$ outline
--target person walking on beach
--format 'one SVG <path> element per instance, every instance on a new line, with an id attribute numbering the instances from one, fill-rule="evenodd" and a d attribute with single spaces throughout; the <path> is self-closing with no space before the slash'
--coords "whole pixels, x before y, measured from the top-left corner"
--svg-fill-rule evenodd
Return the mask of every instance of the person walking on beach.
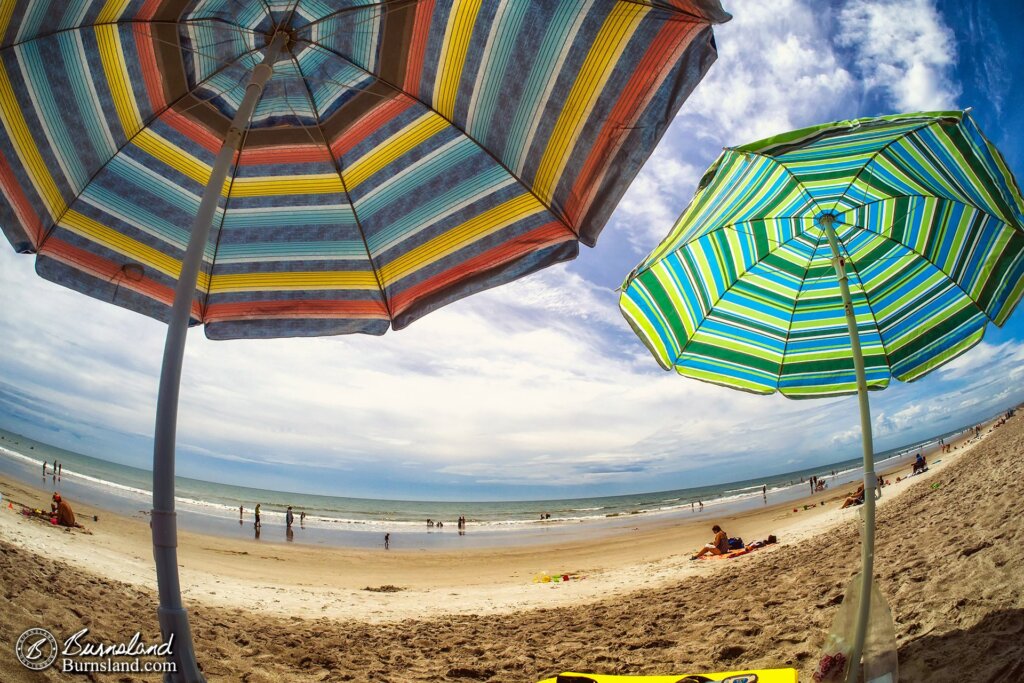
<path id="1" fill-rule="evenodd" d="M 384 534 L 384 543 L 385 551 L 389 549 L 390 534 L 389 532 Z"/>
<path id="2" fill-rule="evenodd" d="M 288 530 L 291 530 L 293 523 L 294 518 L 292 506 L 288 506 L 286 512 L 286 526 Z"/>
<path id="3" fill-rule="evenodd" d="M 254 528 L 259 529 L 261 525 L 261 504 L 257 504 L 254 511 Z"/>

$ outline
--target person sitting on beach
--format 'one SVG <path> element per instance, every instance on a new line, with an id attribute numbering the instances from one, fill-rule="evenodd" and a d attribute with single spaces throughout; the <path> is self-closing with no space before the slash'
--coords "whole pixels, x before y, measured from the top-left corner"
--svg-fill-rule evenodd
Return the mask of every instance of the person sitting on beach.
<path id="1" fill-rule="evenodd" d="M 927 471 L 927 464 L 925 459 L 920 452 L 917 457 L 913 466 L 913 474 L 923 473 L 923 472 Z"/>
<path id="2" fill-rule="evenodd" d="M 697 554 L 691 557 L 691 560 L 696 560 L 706 554 L 719 555 L 727 554 L 730 550 L 728 544 L 728 534 L 717 524 L 712 527 L 712 530 L 715 534 L 713 542 L 705 545 Z"/>
<path id="3" fill-rule="evenodd" d="M 846 499 L 841 507 L 843 509 L 856 505 L 862 504 L 864 500 L 864 485 L 862 482 L 854 494 Z"/>
<path id="4" fill-rule="evenodd" d="M 76 523 L 74 514 L 69 503 L 60 496 L 60 494 L 56 492 L 53 494 L 51 506 L 53 514 L 56 518 L 56 523 L 63 526 L 72 527 L 80 526 Z"/>

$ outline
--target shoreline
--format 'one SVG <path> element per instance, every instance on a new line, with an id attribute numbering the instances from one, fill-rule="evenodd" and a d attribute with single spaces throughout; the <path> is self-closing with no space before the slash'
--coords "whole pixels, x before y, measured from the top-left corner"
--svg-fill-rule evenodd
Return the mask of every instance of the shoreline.
<path id="1" fill-rule="evenodd" d="M 714 520 L 749 541 L 759 537 L 758 526 L 778 535 L 780 543 L 732 560 L 689 562 L 692 550 L 709 539 L 708 518 L 689 525 L 642 525 L 615 538 L 465 552 L 347 550 L 233 541 L 182 533 L 179 562 L 199 663 L 208 680 L 243 680 L 248 683 L 309 682 L 329 680 L 434 682 L 442 680 L 538 681 L 568 670 L 640 675 L 792 667 L 809 681 L 847 586 L 861 562 L 858 508 L 838 509 L 845 488 L 830 490 L 827 505 L 793 513 L 792 508 Z M 874 575 L 893 615 L 902 680 L 953 683 L 962 680 L 965 662 L 977 680 L 1024 680 L 1024 640 L 1011 637 L 1024 631 L 1024 523 L 1024 504 L 1015 487 L 1024 476 L 1024 413 L 999 428 L 986 424 L 982 439 L 934 459 L 927 473 L 895 483 L 910 467 L 891 473 L 878 509 Z M 30 521 L 4 506 L 0 513 L 0 640 L 12 645 L 26 628 L 42 627 L 63 638 L 86 627 L 101 642 L 121 642 L 139 632 L 146 643 L 159 642 L 150 538 L 143 519 L 100 518 L 88 534 Z M 20 666 L 10 646 L 0 648 L 0 680 L 12 683 L 68 680 L 57 669 L 32 673 Z M 533 583 L 533 575 L 542 570 L 573 573 L 568 583 Z M 120 683 L 156 680 L 156 676 L 118 675 Z"/>
<path id="2" fill-rule="evenodd" d="M 241 606 L 278 615 L 303 614 L 377 622 L 451 614 L 487 614 L 592 601 L 607 595 L 712 572 L 718 565 L 745 560 L 689 562 L 689 555 L 709 540 L 714 522 L 748 543 L 775 535 L 780 543 L 755 551 L 757 556 L 822 535 L 856 517 L 855 508 L 840 510 L 840 505 L 853 488 L 853 483 L 797 499 L 765 504 L 758 508 L 720 516 L 708 511 L 675 516 L 637 515 L 608 530 L 586 525 L 565 525 L 560 536 L 535 542 L 456 548 L 403 548 L 400 535 L 393 534 L 391 547 L 340 547 L 286 541 L 283 525 L 266 524 L 260 539 L 224 537 L 182 529 L 178 536 L 183 600 L 229 607 Z M 63 558 L 81 569 L 147 589 L 156 587 L 147 514 L 124 515 L 72 501 L 77 516 L 89 531 L 65 531 L 25 517 L 6 507 L 0 511 L 0 537 L 36 554 Z M 924 474 L 895 483 L 897 473 L 909 473 L 910 463 L 902 463 L 880 472 L 894 483 L 884 489 L 878 507 L 887 505 L 912 483 L 934 475 L 977 445 L 965 437 L 950 454 L 945 454 Z M 49 497 L 48 491 L 0 476 L 0 488 L 5 500 L 40 508 Z M 570 581 L 548 584 L 534 582 L 541 575 L 570 575 Z M 380 594 L 365 589 L 385 586 L 401 588 L 381 601 Z M 82 544 L 89 546 L 88 557 L 81 556 Z"/>
<path id="3" fill-rule="evenodd" d="M 476 519 L 471 516 L 465 529 L 457 529 L 453 519 L 446 519 L 444 529 L 425 525 L 429 512 L 420 519 L 397 520 L 384 518 L 350 519 L 318 516 L 314 511 L 306 522 L 295 525 L 294 541 L 326 547 L 374 549 L 383 545 L 383 534 L 388 531 L 395 546 L 429 550 L 459 550 L 469 548 L 497 548 L 513 545 L 541 545 L 571 541 L 583 533 L 593 538 L 616 535 L 639 524 L 662 523 L 686 523 L 699 519 L 729 518 L 748 511 L 761 511 L 767 506 L 804 505 L 841 488 L 859 485 L 861 468 L 824 470 L 836 464 L 822 466 L 820 476 L 829 488 L 812 494 L 806 487 L 807 481 L 780 483 L 779 477 L 799 476 L 800 472 L 765 478 L 776 479 L 764 500 L 757 487 L 728 488 L 751 482 L 734 482 L 692 489 L 607 497 L 607 499 L 648 498 L 624 508 L 621 502 L 604 504 L 605 497 L 548 501 L 512 501 L 507 505 L 527 504 L 541 508 L 548 502 L 562 504 L 576 500 L 592 502 L 599 506 L 590 510 L 611 509 L 615 512 L 560 516 L 545 520 L 530 518 Z M 57 490 L 68 499 L 103 511 L 130 517 L 147 516 L 152 503 L 148 491 L 68 470 L 62 479 L 38 476 L 39 455 L 10 449 L 19 442 L 8 439 L 0 445 L 0 481 L 12 481 L 41 490 Z M 244 540 L 254 535 L 252 507 L 245 507 L 244 518 L 235 517 L 235 510 L 219 503 L 178 496 L 176 505 L 179 529 L 231 540 Z M 263 541 L 284 541 L 284 507 L 263 504 Z M 937 436 L 918 449 L 909 449 L 876 463 L 880 473 L 899 469 L 912 460 L 914 451 L 922 451 L 931 459 L 938 454 Z M 697 509 L 690 503 L 672 504 L 678 498 L 656 501 L 666 495 L 702 489 L 719 488 L 720 498 L 705 490 L 704 505 Z M 451 506 L 454 510 L 482 503 L 427 503 Z M 416 501 L 364 501 L 371 503 L 422 505 Z M 282 498 L 290 494 L 262 491 Z M 961 431 L 952 443 L 965 439 Z M 297 520 L 303 507 L 294 508 Z"/>

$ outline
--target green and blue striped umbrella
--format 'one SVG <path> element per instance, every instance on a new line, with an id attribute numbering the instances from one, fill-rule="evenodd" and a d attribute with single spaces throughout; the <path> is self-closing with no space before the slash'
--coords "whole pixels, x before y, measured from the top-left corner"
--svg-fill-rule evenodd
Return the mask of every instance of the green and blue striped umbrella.
<path id="1" fill-rule="evenodd" d="M 579 243 L 592 246 L 617 203 L 684 101 L 717 57 L 711 25 L 729 19 L 717 0 L 1 0 L 0 9 L 0 228 L 17 252 L 35 254 L 37 273 L 54 282 L 169 323 L 157 408 L 152 518 L 163 635 L 175 634 L 176 680 L 201 680 L 178 587 L 174 509 L 174 459 L 177 400 L 186 329 L 200 323 L 213 339 L 384 333 L 404 326 L 447 303 L 577 256 Z"/>
<path id="2" fill-rule="evenodd" d="M 980 342 L 987 322 L 1004 323 L 1024 293 L 1024 208 L 1018 186 L 999 154 L 964 112 L 943 112 L 846 121 L 807 129 L 724 151 L 703 178 L 696 196 L 667 236 L 624 282 L 620 310 L 663 367 L 687 376 L 761 394 L 779 392 L 794 399 L 856 392 L 842 300 L 821 218 L 830 215 L 847 269 L 869 389 L 883 389 L 892 378 L 911 382 Z"/>
<path id="3" fill-rule="evenodd" d="M 865 524 L 861 602 L 852 660 L 858 663 L 867 622 L 872 568 L 875 481 L 867 390 L 886 388 L 891 378 L 911 382 L 965 352 L 981 340 L 988 321 L 1002 326 L 1024 294 L 1024 204 L 1020 189 L 997 149 L 984 137 L 967 112 L 936 112 L 869 118 L 825 124 L 725 150 L 703 177 L 695 196 L 665 239 L 625 280 L 620 299 L 621 312 L 661 365 L 682 375 L 759 394 L 778 392 L 793 399 L 859 393 L 864 450 Z"/>

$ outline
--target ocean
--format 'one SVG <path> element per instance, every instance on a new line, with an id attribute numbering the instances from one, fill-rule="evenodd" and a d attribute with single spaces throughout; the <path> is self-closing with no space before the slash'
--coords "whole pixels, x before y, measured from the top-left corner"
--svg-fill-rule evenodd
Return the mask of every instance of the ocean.
<path id="1" fill-rule="evenodd" d="M 284 540 L 284 511 L 289 504 L 294 508 L 299 535 L 287 539 L 328 546 L 367 547 L 382 545 L 383 533 L 391 533 L 392 546 L 421 548 L 476 547 L 555 541 L 589 533 L 612 532 L 635 523 L 638 515 L 672 520 L 683 515 L 699 515 L 710 519 L 765 505 L 761 487 L 767 488 L 767 502 L 797 501 L 811 496 L 806 481 L 813 475 L 825 480 L 831 489 L 860 481 L 860 457 L 767 477 L 669 491 L 552 500 L 451 502 L 386 500 L 295 493 L 244 487 L 181 477 L 176 477 L 176 500 L 180 528 L 226 536 L 254 536 L 252 509 L 260 502 L 263 526 L 261 540 Z M 151 505 L 151 472 L 52 446 L 0 429 L 0 472 L 31 485 L 59 491 L 70 500 L 127 515 L 145 517 Z M 934 450 L 939 442 L 963 431 L 964 427 L 875 455 L 876 467 L 881 469 L 922 451 Z M 59 482 L 49 473 L 42 479 L 42 461 L 61 463 L 63 472 Z M 457 518 L 466 517 L 466 530 L 457 529 Z M 300 526 L 299 512 L 307 513 Z M 240 520 L 239 506 L 245 509 Z M 37 502 L 43 508 L 49 501 Z"/>

